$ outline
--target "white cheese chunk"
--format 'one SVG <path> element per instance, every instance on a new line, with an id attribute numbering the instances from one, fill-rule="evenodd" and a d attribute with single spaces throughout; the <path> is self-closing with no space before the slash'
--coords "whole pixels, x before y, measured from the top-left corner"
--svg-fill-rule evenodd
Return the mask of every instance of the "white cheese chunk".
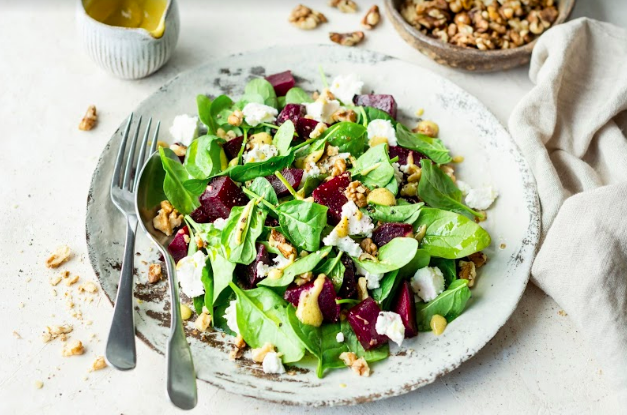
<path id="1" fill-rule="evenodd" d="M 319 99 L 312 103 L 305 103 L 307 115 L 317 121 L 322 122 L 329 124 L 333 123 L 332 115 L 340 108 L 340 102 L 336 100 L 328 100 L 325 96 L 321 96 Z"/>
<path id="2" fill-rule="evenodd" d="M 462 193 L 462 195 L 466 196 L 472 189 L 470 185 L 465 182 L 461 180 L 456 180 L 456 184 L 459 189 Z"/>
<path id="3" fill-rule="evenodd" d="M 246 123 L 253 127 L 257 126 L 261 123 L 273 123 L 276 119 L 278 112 L 276 108 L 262 104 L 252 102 L 247 104 L 242 110 Z"/>
<path id="4" fill-rule="evenodd" d="M 370 121 L 367 127 L 367 132 L 369 141 L 375 138 L 386 138 L 389 146 L 398 146 L 395 130 L 390 120 L 377 119 Z"/>
<path id="5" fill-rule="evenodd" d="M 230 330 L 234 332 L 239 336 L 240 334 L 239 328 L 237 323 L 236 306 L 236 300 L 231 300 L 229 306 L 225 310 L 224 317 Z"/>
<path id="6" fill-rule="evenodd" d="M 425 267 L 418 270 L 411 279 L 411 286 L 413 291 L 425 302 L 433 301 L 444 289 L 444 277 L 440 269 L 436 267 Z"/>
<path id="7" fill-rule="evenodd" d="M 280 374 L 285 373 L 285 369 L 281 360 L 281 359 L 277 353 L 273 351 L 266 354 L 263 360 L 262 366 L 265 373 L 270 374 Z"/>
<path id="8" fill-rule="evenodd" d="M 394 169 L 394 176 L 396 181 L 399 185 L 402 183 L 403 179 L 403 172 L 401 171 L 401 167 L 399 163 L 397 162 L 392 163 L 392 165 Z"/>
<path id="9" fill-rule="evenodd" d="M 386 336 L 400 347 L 405 336 L 405 327 L 399 314 L 387 311 L 380 312 L 376 321 L 375 329 L 378 334 Z"/>
<path id="10" fill-rule="evenodd" d="M 354 74 L 349 74 L 347 75 L 339 75 L 334 78 L 330 86 L 330 90 L 334 95 L 336 97 L 345 104 L 352 104 L 354 96 L 361 93 L 364 83 Z"/>
<path id="11" fill-rule="evenodd" d="M 345 341 L 345 338 L 343 333 L 342 332 L 338 332 L 336 336 L 336 341 L 339 343 L 341 343 Z"/>
<path id="12" fill-rule="evenodd" d="M 372 290 L 380 287 L 380 282 L 384 275 L 385 274 L 381 274 L 371 273 L 366 270 L 359 265 L 356 265 L 356 272 L 357 274 L 365 277 L 367 282 L 367 288 Z"/>
<path id="13" fill-rule="evenodd" d="M 342 217 L 347 217 L 349 222 L 349 235 L 362 235 L 371 236 L 374 225 L 370 217 L 362 213 L 354 202 L 350 200 L 342 206 Z"/>
<path id="14" fill-rule="evenodd" d="M 481 210 L 486 210 L 491 206 L 498 196 L 498 192 L 497 192 L 490 186 L 487 187 L 474 189 L 470 189 L 467 194 L 465 199 L 466 205 L 474 209 Z"/>
<path id="15" fill-rule="evenodd" d="M 226 224 L 227 220 L 222 218 L 218 218 L 214 220 L 213 224 L 215 228 L 219 230 L 223 230 Z"/>
<path id="16" fill-rule="evenodd" d="M 175 116 L 172 126 L 170 128 L 170 133 L 175 143 L 180 143 L 188 147 L 194 139 L 198 137 L 199 129 L 199 121 L 197 116 L 190 116 L 186 114 Z"/>
<path id="17" fill-rule="evenodd" d="M 185 257 L 179 261 L 176 267 L 178 280 L 182 291 L 190 298 L 196 297 L 204 294 L 204 286 L 201 280 L 202 272 L 205 266 L 207 257 L 202 251 L 197 251 L 194 255 Z"/>
<path id="18" fill-rule="evenodd" d="M 243 159 L 245 164 L 251 162 L 260 162 L 268 159 L 277 155 L 278 155 L 278 150 L 274 145 L 268 144 L 256 144 L 252 149 L 247 152 L 243 154 Z"/>
<path id="19" fill-rule="evenodd" d="M 336 246 L 340 250 L 346 253 L 352 257 L 359 257 L 363 252 L 359 244 L 354 241 L 350 236 L 340 238 L 335 227 L 322 241 L 324 245 L 329 246 Z"/>

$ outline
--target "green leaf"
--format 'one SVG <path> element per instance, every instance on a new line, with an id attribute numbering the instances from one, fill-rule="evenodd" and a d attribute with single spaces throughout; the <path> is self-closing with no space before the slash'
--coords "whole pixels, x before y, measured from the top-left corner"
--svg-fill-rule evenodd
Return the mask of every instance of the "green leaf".
<path id="1" fill-rule="evenodd" d="M 274 205 L 278 205 L 278 199 L 275 190 L 267 179 L 263 177 L 256 177 L 253 181 L 248 188 L 257 195 L 262 197 L 268 202 Z"/>
<path id="2" fill-rule="evenodd" d="M 206 295 L 201 295 L 193 298 L 193 303 L 194 309 L 197 314 L 201 314 L 202 312 L 202 307 L 204 306 L 205 296 Z"/>
<path id="3" fill-rule="evenodd" d="M 415 254 L 411 261 L 404 266 L 399 270 L 399 276 L 402 278 L 407 278 L 413 276 L 418 269 L 423 268 L 429 265 L 431 257 L 427 251 L 423 249 L 417 249 Z"/>
<path id="4" fill-rule="evenodd" d="M 298 87 L 292 87 L 287 93 L 285 97 L 285 103 L 288 104 L 292 103 L 293 104 L 297 104 L 310 103 L 314 101 L 309 94 L 302 89 Z"/>
<path id="5" fill-rule="evenodd" d="M 202 192 L 191 192 L 184 186 L 184 182 L 190 179 L 189 174 L 173 151 L 168 148 L 159 148 L 160 156 L 163 168 L 166 174 L 163 184 L 163 190 L 167 198 L 178 211 L 183 214 L 189 214 L 200 205 L 198 198 Z"/>
<path id="6" fill-rule="evenodd" d="M 417 151 L 427 156 L 437 164 L 445 164 L 451 162 L 452 158 L 449 153 L 449 149 L 443 144 L 441 140 L 418 133 L 412 133 L 407 127 L 400 123 L 396 123 L 396 133 L 397 141 L 399 146 Z"/>
<path id="7" fill-rule="evenodd" d="M 221 242 L 224 247 L 226 257 L 229 261 L 234 263 L 249 264 L 255 259 L 256 253 L 255 243 L 262 231 L 267 213 L 258 207 L 256 200 L 252 200 L 245 206 L 237 206 L 232 208 L 231 213 L 224 227 L 221 238 Z"/>
<path id="8" fill-rule="evenodd" d="M 290 149 L 290 145 L 294 136 L 295 130 L 294 124 L 291 120 L 287 120 L 282 124 L 276 132 L 273 139 L 273 143 L 277 149 L 280 156 L 284 156 L 289 154 Z"/>
<path id="9" fill-rule="evenodd" d="M 224 316 L 226 309 L 230 304 L 231 300 L 236 300 L 236 296 L 232 289 L 228 287 L 219 295 L 217 301 L 214 301 L 214 314 L 212 320 L 213 327 L 222 330 L 228 334 L 234 336 L 238 335 L 228 327 L 227 322 Z"/>
<path id="10" fill-rule="evenodd" d="M 321 139 L 326 139 L 328 143 L 339 148 L 339 153 L 348 152 L 355 157 L 359 157 L 363 152 L 367 143 L 367 138 L 366 129 L 363 125 L 346 121 L 335 124 L 329 128 L 321 135 Z"/>
<path id="11" fill-rule="evenodd" d="M 213 302 L 215 303 L 220 295 L 233 279 L 233 275 L 236 265 L 236 264 L 227 260 L 221 246 L 208 246 L 207 251 L 213 272 L 213 279 L 214 283 L 213 290 Z"/>
<path id="12" fill-rule="evenodd" d="M 246 96 L 256 94 L 262 97 L 263 101 L 262 103 L 271 107 L 278 108 L 278 102 L 275 91 L 272 85 L 266 80 L 262 78 L 255 78 L 248 82 L 246 86 L 244 91 Z"/>
<path id="13" fill-rule="evenodd" d="M 394 169 L 390 161 L 387 149 L 387 145 L 378 145 L 371 148 L 358 158 L 356 163 L 351 171 L 353 175 L 360 179 L 362 183 L 370 188 L 381 187 L 385 187 L 391 180 L 395 180 L 394 175 Z"/>
<path id="14" fill-rule="evenodd" d="M 431 319 L 436 314 L 443 316 L 449 323 L 459 316 L 465 308 L 467 303 L 471 296 L 471 292 L 468 286 L 468 280 L 462 279 L 457 279 L 451 284 L 448 289 L 443 292 L 437 297 L 429 303 L 418 303 L 416 306 L 416 315 L 419 331 L 431 331 L 430 325 Z"/>
<path id="15" fill-rule="evenodd" d="M 278 206 L 276 210 L 279 216 L 279 221 L 282 232 L 292 243 L 301 249 L 312 251 L 317 250 L 320 244 L 321 236 L 323 230 L 327 222 L 327 207 L 315 203 L 298 200 L 292 200 Z"/>
<path id="16" fill-rule="evenodd" d="M 343 253 L 344 252 L 340 251 L 337 256 L 328 258 L 325 261 L 318 265 L 314 271 L 315 274 L 318 275 L 322 273 L 326 275 L 333 281 L 334 288 L 337 293 L 341 288 L 343 283 L 344 274 L 346 269 L 344 265 L 341 260 Z"/>
<path id="17" fill-rule="evenodd" d="M 396 270 L 390 272 L 386 274 L 380 282 L 380 286 L 372 291 L 372 295 L 373 299 L 380 303 L 380 304 L 389 297 L 394 293 L 402 281 L 402 279 L 398 275 L 400 270 Z M 381 307 L 384 309 L 389 309 L 385 307 Z"/>
<path id="18" fill-rule="evenodd" d="M 398 237 L 393 239 L 379 250 L 378 255 L 378 261 L 353 259 L 356 264 L 370 273 L 377 274 L 384 274 L 398 269 L 410 262 L 415 255 L 419 243 L 414 238 Z"/>
<path id="19" fill-rule="evenodd" d="M 369 363 L 386 359 L 389 355 L 389 344 L 387 343 L 377 348 L 366 351 L 358 340 L 356 335 L 347 320 L 345 320 L 340 323 L 345 340 L 344 343 L 346 344 L 350 351 L 356 354 L 358 358 L 362 357 Z"/>
<path id="20" fill-rule="evenodd" d="M 316 177 L 308 176 L 305 180 L 304 184 L 302 184 L 301 190 L 303 197 L 307 197 L 321 184 L 322 180 L 320 177 Z"/>
<path id="21" fill-rule="evenodd" d="M 224 141 L 215 136 L 205 135 L 194 140 L 190 145 L 187 151 L 184 166 L 192 177 L 196 179 L 205 180 L 219 173 L 222 169 L 222 160 L 226 157 L 220 143 Z"/>
<path id="22" fill-rule="evenodd" d="M 274 287 L 283 287 L 288 285 L 293 282 L 294 278 L 298 275 L 314 270 L 317 264 L 328 255 L 331 250 L 332 246 L 327 246 L 318 251 L 312 253 L 304 257 L 300 258 L 284 269 L 281 278 L 275 279 L 266 278 L 259 282 L 259 285 Z"/>
<path id="23" fill-rule="evenodd" d="M 382 110 L 373 107 L 365 106 L 363 108 L 367 118 L 367 122 L 369 123 L 374 120 L 379 119 L 387 120 L 391 122 L 393 126 L 397 123 L 388 113 Z"/>
<path id="24" fill-rule="evenodd" d="M 361 209 L 361 211 L 369 216 L 374 221 L 398 223 L 400 222 L 412 224 L 418 219 L 421 209 L 424 203 L 417 203 L 413 204 L 409 204 L 393 206 L 387 206 L 371 204 L 366 207 Z"/>
<path id="25" fill-rule="evenodd" d="M 305 349 L 300 339 L 294 332 L 289 323 L 287 311 L 291 306 L 281 297 L 270 289 L 263 287 L 243 291 L 233 283 L 229 284 L 237 296 L 237 321 L 242 337 L 251 348 L 260 348 L 266 343 L 270 343 L 277 347 L 278 351 L 283 354 L 282 359 L 284 363 L 296 362 L 302 359 Z"/>
<path id="26" fill-rule="evenodd" d="M 462 203 L 462 193 L 449 176 L 429 160 L 424 159 L 420 161 L 422 173 L 418 186 L 418 197 L 431 207 L 443 209 L 459 213 L 469 213 L 478 217 L 483 217 L 483 214 L 475 211 Z"/>
<path id="27" fill-rule="evenodd" d="M 228 125 L 228 117 L 232 112 L 233 100 L 232 102 L 231 98 L 225 95 L 219 95 L 212 103 L 210 109 L 210 114 L 212 118 L 217 126 Z"/>
<path id="28" fill-rule="evenodd" d="M 465 216 L 453 212 L 432 208 L 423 208 L 417 221 L 414 226 L 419 227 L 423 225 L 427 226 L 425 237 L 421 240 L 421 248 L 428 252 L 431 256 L 451 259 L 456 259 L 465 257 L 471 254 L 482 250 L 490 245 L 491 241 L 490 234 L 472 220 Z"/>
<path id="29" fill-rule="evenodd" d="M 201 280 L 203 284 L 205 290 L 204 301 L 204 305 L 207 309 L 213 318 L 214 311 L 213 309 L 214 293 L 214 286 L 213 271 L 210 265 L 206 264 L 202 271 Z"/>
<path id="30" fill-rule="evenodd" d="M 207 128 L 209 134 L 215 134 L 217 130 L 217 126 L 212 114 L 211 110 L 212 102 L 210 98 L 202 94 L 197 96 L 197 109 L 199 118 Z"/>
<path id="31" fill-rule="evenodd" d="M 457 279 L 456 261 L 452 259 L 449 259 L 433 257 L 430 262 L 430 266 L 439 268 L 444 276 L 445 283 L 445 287 L 448 287 L 453 281 Z"/>
<path id="32" fill-rule="evenodd" d="M 224 171 L 220 174 L 225 174 L 235 181 L 240 182 L 248 181 L 258 177 L 264 177 L 269 175 L 273 175 L 275 171 L 281 171 L 285 168 L 289 167 L 294 161 L 294 155 L 291 151 L 285 156 L 275 156 L 269 159 L 259 162 L 252 162 L 241 165 L 233 166 Z"/>

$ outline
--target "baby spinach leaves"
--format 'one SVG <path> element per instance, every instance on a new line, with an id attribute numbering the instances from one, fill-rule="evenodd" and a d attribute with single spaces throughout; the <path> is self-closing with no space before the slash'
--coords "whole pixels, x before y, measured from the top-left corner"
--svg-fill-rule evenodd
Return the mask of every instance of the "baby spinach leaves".
<path id="1" fill-rule="evenodd" d="M 326 130 L 321 137 L 326 138 L 328 143 L 339 148 L 339 153 L 347 152 L 356 157 L 360 156 L 363 152 L 367 142 L 366 139 L 366 128 L 362 125 L 346 121 L 335 124 Z"/>
<path id="2" fill-rule="evenodd" d="M 384 301 L 391 297 L 393 297 L 393 292 L 399 287 L 402 280 L 399 276 L 399 270 L 395 270 L 386 274 L 380 282 L 380 286 L 372 291 L 372 295 L 373 299 L 380 303 L 383 309 L 390 309 L 382 305 Z"/>
<path id="3" fill-rule="evenodd" d="M 176 209 L 183 214 L 189 214 L 200 205 L 198 198 L 204 189 L 204 187 L 193 192 L 187 189 L 183 184 L 190 179 L 189 174 L 173 151 L 168 148 L 159 148 L 160 156 L 163 168 L 166 174 L 163 184 L 163 190 L 167 198 Z"/>
<path id="4" fill-rule="evenodd" d="M 437 297 L 429 303 L 418 303 L 416 306 L 416 315 L 419 331 L 431 331 L 430 325 L 431 319 L 435 313 L 446 318 L 447 322 L 451 322 L 461 314 L 465 308 L 467 303 L 471 296 L 471 292 L 468 286 L 468 280 L 463 279 L 459 279 L 452 282 L 448 289 L 443 292 Z"/>
<path id="5" fill-rule="evenodd" d="M 378 260 L 360 260 L 357 258 L 352 258 L 356 264 L 370 273 L 377 274 L 382 274 L 399 269 L 408 263 L 414 258 L 419 243 L 413 238 L 401 237 L 393 239 L 379 250 L 378 255 Z"/>
<path id="6" fill-rule="evenodd" d="M 281 171 L 291 165 L 294 160 L 294 155 L 292 150 L 286 156 L 275 156 L 260 162 L 252 162 L 241 165 L 234 166 L 225 170 L 220 174 L 226 174 L 235 181 L 239 182 L 243 182 L 251 180 L 257 177 L 263 177 L 274 174 L 275 171 Z"/>
<path id="7" fill-rule="evenodd" d="M 285 97 L 285 103 L 288 104 L 292 103 L 295 104 L 301 104 L 314 102 L 310 95 L 301 88 L 297 87 L 292 87 L 287 93 Z"/>
<path id="8" fill-rule="evenodd" d="M 215 303 L 222 292 L 229 284 L 232 280 L 236 264 L 231 262 L 226 259 L 222 246 L 208 246 L 207 251 L 213 273 L 213 302 Z"/>
<path id="9" fill-rule="evenodd" d="M 421 163 L 422 172 L 418 187 L 418 196 L 431 207 L 438 208 L 460 213 L 469 213 L 478 217 L 483 217 L 483 214 L 475 211 L 462 203 L 462 193 L 449 176 L 429 160 L 423 159 Z"/>
<path id="10" fill-rule="evenodd" d="M 343 332 L 345 340 L 344 342 L 350 351 L 355 353 L 359 359 L 362 357 L 369 363 L 386 359 L 389 355 L 389 344 L 387 343 L 377 348 L 366 351 L 358 340 L 356 335 L 347 320 L 341 321 L 342 334 Z"/>
<path id="11" fill-rule="evenodd" d="M 188 148 L 184 165 L 190 175 L 196 179 L 205 180 L 220 173 L 226 166 L 226 157 L 221 145 L 222 140 L 215 136 L 205 135 L 194 140 Z"/>
<path id="12" fill-rule="evenodd" d="M 287 120 L 277 130 L 273 139 L 273 143 L 277 149 L 280 156 L 284 156 L 289 154 L 290 150 L 290 145 L 294 136 L 295 130 L 294 124 L 291 120 Z"/>
<path id="13" fill-rule="evenodd" d="M 331 257 L 322 263 L 318 265 L 314 272 L 317 275 L 322 273 L 328 276 L 331 280 L 333 282 L 334 288 L 338 293 L 343 283 L 344 274 L 346 269 L 344 265 L 341 261 L 341 258 L 344 252 L 340 251 L 338 255 L 334 257 Z"/>
<path id="14" fill-rule="evenodd" d="M 282 359 L 284 363 L 295 362 L 301 360 L 305 352 L 303 344 L 290 325 L 288 317 L 288 307 L 291 307 L 283 298 L 270 289 L 262 287 L 244 291 L 231 281 L 230 285 L 237 297 L 236 310 L 238 327 L 246 343 L 252 348 L 260 348 L 266 343 L 270 343 L 277 347 L 278 351 L 283 354 Z"/>
<path id="15" fill-rule="evenodd" d="M 276 208 L 282 233 L 293 243 L 301 249 L 309 251 L 317 250 L 320 244 L 321 234 L 327 222 L 327 207 L 315 203 L 298 200 L 293 200 L 282 204 Z"/>
<path id="16" fill-rule="evenodd" d="M 402 222 L 412 224 L 418 219 L 421 209 L 424 203 L 418 203 L 414 204 L 408 204 L 393 206 L 376 205 L 372 204 L 365 208 L 361 208 L 362 212 L 370 216 L 373 221 L 390 222 Z"/>
<path id="17" fill-rule="evenodd" d="M 264 223 L 267 213 L 258 206 L 259 198 L 251 201 L 245 206 L 237 206 L 232 208 L 231 213 L 226 223 L 221 236 L 221 243 L 224 247 L 226 258 L 233 263 L 249 264 L 253 261 L 256 255 L 256 251 L 255 242 L 263 230 Z"/>
<path id="18" fill-rule="evenodd" d="M 453 281 L 457 279 L 456 261 L 452 259 L 447 259 L 443 258 L 433 257 L 430 262 L 430 266 L 439 268 L 442 273 L 443 273 L 445 282 L 445 286 L 448 287 Z"/>
<path id="19" fill-rule="evenodd" d="M 394 169 L 389 158 L 386 145 L 379 145 L 371 148 L 358 158 L 356 163 L 352 170 L 352 174 L 360 179 L 362 183 L 370 188 L 379 187 L 384 187 L 394 179 Z"/>
<path id="20" fill-rule="evenodd" d="M 422 208 L 418 221 L 414 225 L 414 227 L 427 226 L 425 235 L 421 242 L 421 248 L 433 256 L 450 259 L 456 259 L 464 257 L 476 252 L 480 251 L 490 245 L 491 241 L 489 233 L 473 221 L 465 216 L 453 212 L 432 208 Z"/>
<path id="21" fill-rule="evenodd" d="M 293 281 L 296 276 L 313 270 L 319 262 L 327 256 L 331 250 L 330 245 L 320 250 L 299 259 L 284 269 L 281 278 L 275 279 L 266 278 L 258 283 L 261 285 L 275 287 L 281 287 L 289 285 Z"/>
<path id="22" fill-rule="evenodd" d="M 398 145 L 410 149 L 417 151 L 427 156 L 437 164 L 442 164 L 449 163 L 452 159 L 449 153 L 449 149 L 443 144 L 441 140 L 418 133 L 412 133 L 407 127 L 400 123 L 396 123 L 396 134 Z"/>
<path id="23" fill-rule="evenodd" d="M 241 100 L 245 100 L 248 98 L 257 97 L 261 97 L 262 101 L 261 103 L 278 109 L 278 101 L 274 89 L 270 83 L 266 80 L 262 78 L 255 78 L 248 82 L 245 88 L 244 95 Z M 258 102 L 253 100 L 249 102 Z"/>
<path id="24" fill-rule="evenodd" d="M 399 276 L 402 278 L 407 278 L 413 276 L 416 271 L 421 268 L 428 266 L 430 262 L 431 256 L 425 249 L 417 249 L 415 254 L 413 258 L 404 266 L 399 270 Z"/>
<path id="25" fill-rule="evenodd" d="M 273 205 L 278 205 L 278 199 L 276 193 L 274 189 L 268 180 L 263 177 L 256 177 L 253 181 L 248 187 L 250 191 L 254 192 L 255 195 L 263 197 L 263 199 Z"/>

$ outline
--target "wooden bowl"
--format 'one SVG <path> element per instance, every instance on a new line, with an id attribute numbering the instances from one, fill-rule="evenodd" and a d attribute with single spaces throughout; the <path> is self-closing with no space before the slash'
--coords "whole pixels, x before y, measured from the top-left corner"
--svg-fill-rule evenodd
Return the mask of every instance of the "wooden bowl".
<path id="1" fill-rule="evenodd" d="M 504 70 L 528 63 L 534 46 L 537 42 L 537 38 L 530 43 L 513 49 L 483 51 L 476 49 L 457 46 L 423 34 L 404 19 L 400 12 L 400 8 L 404 0 L 385 0 L 385 7 L 387 15 L 397 31 L 405 41 L 428 57 L 440 64 L 465 70 L 487 72 Z M 575 0 L 558 0 L 557 5 L 559 14 L 553 26 L 562 23 L 567 20 L 575 4 Z"/>

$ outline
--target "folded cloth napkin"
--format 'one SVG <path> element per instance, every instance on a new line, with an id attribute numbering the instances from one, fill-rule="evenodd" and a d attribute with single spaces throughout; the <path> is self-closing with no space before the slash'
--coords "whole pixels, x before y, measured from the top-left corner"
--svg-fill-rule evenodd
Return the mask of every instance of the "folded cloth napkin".
<path id="1" fill-rule="evenodd" d="M 582 18 L 554 27 L 541 37 L 534 49 L 530 66 L 530 77 L 535 86 L 518 104 L 509 120 L 510 132 L 525 156 L 535 176 L 542 208 L 542 239 L 539 251 L 532 268 L 532 280 L 564 309 L 587 337 L 611 383 L 619 388 L 620 397 L 627 395 L 627 281 L 627 31 L 612 25 Z"/>

